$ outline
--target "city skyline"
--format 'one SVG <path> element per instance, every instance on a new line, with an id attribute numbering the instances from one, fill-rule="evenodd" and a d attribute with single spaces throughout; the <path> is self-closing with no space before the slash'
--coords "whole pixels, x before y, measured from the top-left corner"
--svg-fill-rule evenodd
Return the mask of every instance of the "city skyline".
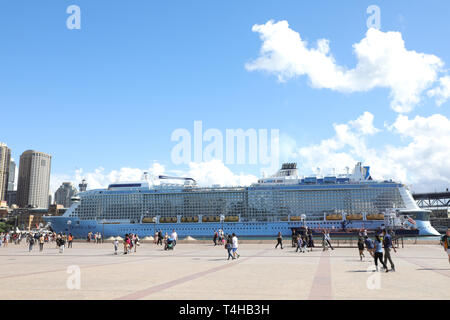
<path id="1" fill-rule="evenodd" d="M 280 162 L 298 162 L 300 174 L 339 172 L 361 160 L 372 168 L 373 178 L 391 178 L 412 186 L 413 191 L 443 190 L 450 185 L 450 169 L 445 161 L 450 155 L 450 148 L 441 142 L 450 139 L 448 64 L 450 60 L 450 45 L 443 39 L 450 23 L 446 17 L 450 4 L 432 0 L 432 5 L 397 1 L 351 1 L 344 3 L 327 3 L 322 7 L 303 2 L 289 1 L 282 7 L 268 1 L 218 4 L 201 1 L 194 5 L 178 2 L 170 4 L 139 1 L 126 6 L 100 1 L 94 3 L 81 0 L 52 3 L 26 3 L 21 1 L 1 4 L 0 25 L 6 48 L 0 83 L 6 89 L 0 100 L 5 119 L 17 117 L 17 109 L 26 114 L 20 131 L 14 121 L 6 122 L 0 140 L 7 143 L 16 159 L 26 149 L 41 150 L 53 155 L 50 193 L 54 193 L 62 182 L 70 181 L 76 185 L 85 177 L 90 188 L 102 187 L 119 180 L 136 180 L 146 171 L 157 174 L 190 175 L 205 184 L 248 184 L 260 177 L 263 164 L 226 164 L 225 158 L 207 161 L 175 164 L 170 155 L 177 143 L 170 138 L 176 129 L 186 129 L 193 137 L 195 121 L 203 121 L 203 130 L 216 129 L 225 137 L 227 129 L 279 130 Z M 66 27 L 67 8 L 74 3 L 81 9 L 81 30 L 71 30 Z M 372 4 L 380 8 L 380 29 L 368 27 L 372 13 L 367 10 Z M 380 65 L 383 72 L 375 72 Z M 38 12 L 37 18 L 30 12 Z"/>

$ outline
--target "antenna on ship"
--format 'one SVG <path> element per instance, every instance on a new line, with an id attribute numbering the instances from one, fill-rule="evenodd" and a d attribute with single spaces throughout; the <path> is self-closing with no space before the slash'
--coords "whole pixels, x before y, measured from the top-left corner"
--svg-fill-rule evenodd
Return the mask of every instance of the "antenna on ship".
<path id="1" fill-rule="evenodd" d="M 148 181 L 148 172 L 146 171 L 144 172 L 143 173 L 143 179 L 144 181 Z"/>

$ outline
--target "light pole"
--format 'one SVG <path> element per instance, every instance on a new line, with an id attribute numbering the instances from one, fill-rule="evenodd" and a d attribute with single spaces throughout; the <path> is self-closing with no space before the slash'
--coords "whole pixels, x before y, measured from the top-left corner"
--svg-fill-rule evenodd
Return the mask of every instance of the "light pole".
<path id="1" fill-rule="evenodd" d="M 221 216 L 220 214 L 220 219 L 222 226 L 222 232 L 224 232 L 223 227 L 224 218 L 225 218 L 223 214 Z"/>
<path id="2" fill-rule="evenodd" d="M 306 215 L 305 214 L 301 214 L 301 219 L 303 226 L 304 227 L 305 227 L 305 223 Z"/>
<path id="3" fill-rule="evenodd" d="M 101 240 L 102 238 L 102 244 L 104 240 L 104 227 L 106 220 L 104 219 L 102 219 L 102 236 Z"/>
<path id="4" fill-rule="evenodd" d="M 70 228 L 72 221 L 70 220 L 67 221 L 68 228 L 68 232 L 70 235 Z"/>
<path id="5" fill-rule="evenodd" d="M 156 222 L 157 218 L 155 217 L 153 217 L 152 220 L 154 224 L 154 232 L 153 237 L 156 233 Z"/>

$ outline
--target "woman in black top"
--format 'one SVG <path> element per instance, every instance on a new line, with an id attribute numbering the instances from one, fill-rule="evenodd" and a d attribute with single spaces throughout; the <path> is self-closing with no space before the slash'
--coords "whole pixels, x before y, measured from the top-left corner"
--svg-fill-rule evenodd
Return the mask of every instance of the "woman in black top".
<path id="1" fill-rule="evenodd" d="M 279 232 L 277 238 L 277 243 L 275 247 L 275 249 L 279 246 L 277 245 L 281 245 L 281 249 L 283 249 L 282 242 L 282 236 L 281 232 Z"/>

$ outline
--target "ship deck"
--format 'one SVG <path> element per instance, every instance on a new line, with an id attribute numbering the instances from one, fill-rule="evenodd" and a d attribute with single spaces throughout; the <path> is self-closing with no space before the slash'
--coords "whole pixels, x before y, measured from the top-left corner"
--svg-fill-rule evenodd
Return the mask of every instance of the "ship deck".
<path id="1" fill-rule="evenodd" d="M 274 249 L 275 241 L 247 244 L 244 240 L 239 249 L 241 257 L 233 261 L 226 261 L 226 250 L 221 246 L 214 247 L 211 243 L 179 243 L 173 251 L 166 251 L 152 243 L 144 243 L 131 255 L 113 255 L 113 245 L 109 243 L 100 244 L 74 243 L 72 249 L 66 249 L 64 254 L 59 254 L 54 244 L 47 244 L 41 254 L 36 246 L 30 254 L 25 244 L 0 247 L 0 277 L 2 284 L 0 291 L 1 299 L 196 299 L 200 300 L 219 299 L 434 299 L 450 299 L 450 267 L 447 255 L 437 243 L 408 245 L 392 254 L 397 273 L 373 273 L 374 264 L 367 251 L 365 260 L 360 261 L 357 248 L 338 248 L 324 252 L 319 248 L 307 253 L 296 253 L 288 241 L 284 241 L 285 249 Z M 67 273 L 69 266 L 80 267 L 80 288 L 69 289 L 67 283 L 72 274 Z"/>

